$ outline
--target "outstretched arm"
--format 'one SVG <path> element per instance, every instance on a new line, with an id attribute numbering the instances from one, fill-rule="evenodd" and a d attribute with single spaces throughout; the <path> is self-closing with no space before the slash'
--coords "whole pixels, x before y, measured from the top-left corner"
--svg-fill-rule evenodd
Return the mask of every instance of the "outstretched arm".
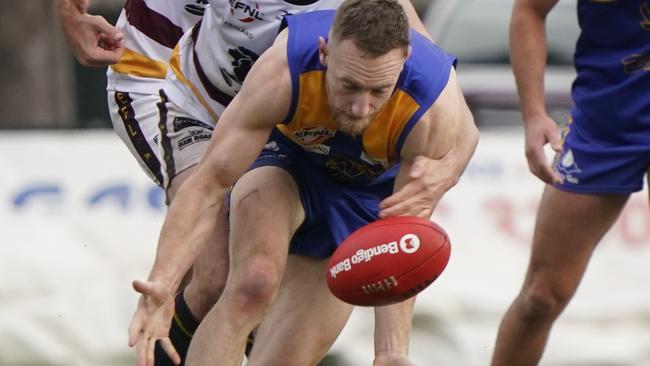
<path id="1" fill-rule="evenodd" d="M 58 0 L 58 12 L 63 31 L 74 55 L 81 64 L 88 67 L 101 67 L 116 63 L 119 59 L 124 49 L 124 38 L 122 33 L 116 28 L 107 22 L 103 17 L 91 15 L 86 12 L 89 2 L 88 0 Z"/>
<path id="2" fill-rule="evenodd" d="M 525 130 L 525 152 L 530 171 L 543 181 L 550 184 L 560 183 L 562 179 L 551 167 L 544 153 L 543 146 L 549 142 L 555 151 L 561 150 L 559 132 L 556 124 L 547 114 L 545 106 L 544 89 L 544 72 L 546 64 L 547 46 L 545 31 L 545 18 L 558 0 L 517 0 L 513 9 L 510 28 L 511 61 L 517 85 Z"/>
<path id="3" fill-rule="evenodd" d="M 402 162 L 395 185 L 395 193 L 381 203 L 381 216 L 413 215 L 429 219 L 435 206 L 444 193 L 455 184 L 465 168 L 476 147 L 478 140 L 478 133 L 471 114 L 466 104 L 452 68 L 447 85 L 434 104 L 416 125 L 407 138 L 402 151 Z M 408 359 L 408 347 L 411 328 L 411 318 L 415 297 L 397 304 L 375 308 L 375 358 L 373 366 L 413 366 Z"/>
<path id="4" fill-rule="evenodd" d="M 437 100 L 417 124 L 407 138 L 402 151 L 402 164 L 396 180 L 396 193 L 382 201 L 380 216 L 412 215 L 429 218 L 443 194 L 456 184 L 474 152 L 478 143 L 478 132 L 457 80 L 455 71 L 452 67 L 448 82 Z"/>
<path id="5" fill-rule="evenodd" d="M 273 127 L 288 114 L 291 94 L 291 85 L 286 56 L 286 37 L 280 35 L 274 46 L 262 55 L 252 68 L 240 91 L 223 113 L 214 130 L 210 144 L 197 168 L 178 191 L 169 209 L 161 231 L 155 261 L 147 282 L 134 281 L 134 287 L 142 296 L 129 329 L 129 342 L 131 346 L 137 345 L 139 365 L 153 365 L 153 352 L 155 341 L 160 339 L 168 354 L 176 353 L 167 338 L 173 310 L 173 295 L 178 289 L 181 279 L 195 260 L 218 222 L 216 218 L 225 202 L 226 193 L 238 178 L 243 175 L 262 149 Z"/>

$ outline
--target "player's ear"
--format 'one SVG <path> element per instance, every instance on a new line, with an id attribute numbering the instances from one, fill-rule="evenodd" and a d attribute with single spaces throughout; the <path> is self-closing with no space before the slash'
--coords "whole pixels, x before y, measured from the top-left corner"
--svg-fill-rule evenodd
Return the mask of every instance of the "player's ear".
<path id="1" fill-rule="evenodd" d="M 403 71 L 404 65 L 410 56 L 412 51 L 412 50 L 411 46 L 408 46 L 408 48 L 406 50 L 404 59 L 402 67 L 400 71 L 400 73 L 402 69 Z"/>
<path id="2" fill-rule="evenodd" d="M 319 59 L 320 63 L 324 66 L 327 66 L 327 60 L 329 53 L 328 45 L 326 40 L 322 37 L 319 37 Z"/>

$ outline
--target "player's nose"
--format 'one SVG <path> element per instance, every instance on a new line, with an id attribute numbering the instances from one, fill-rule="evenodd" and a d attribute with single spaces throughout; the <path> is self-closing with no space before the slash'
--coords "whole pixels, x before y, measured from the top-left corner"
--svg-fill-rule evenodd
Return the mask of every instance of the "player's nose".
<path id="1" fill-rule="evenodd" d="M 351 106 L 350 115 L 353 118 L 360 119 L 368 117 L 371 109 L 369 97 L 365 95 L 360 95 L 356 97 Z"/>

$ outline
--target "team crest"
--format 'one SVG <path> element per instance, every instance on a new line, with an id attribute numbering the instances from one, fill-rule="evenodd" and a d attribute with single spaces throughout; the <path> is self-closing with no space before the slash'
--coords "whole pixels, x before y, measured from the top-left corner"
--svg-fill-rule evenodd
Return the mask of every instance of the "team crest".
<path id="1" fill-rule="evenodd" d="M 571 149 L 563 152 L 556 166 L 559 174 L 562 175 L 565 180 L 570 183 L 577 184 L 579 183 L 579 179 L 576 177 L 582 172 L 575 160 L 573 153 Z"/>

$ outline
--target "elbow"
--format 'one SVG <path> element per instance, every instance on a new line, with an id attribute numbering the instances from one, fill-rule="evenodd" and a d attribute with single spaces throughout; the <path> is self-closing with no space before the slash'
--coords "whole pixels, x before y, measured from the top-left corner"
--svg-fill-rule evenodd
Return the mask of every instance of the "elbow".
<path id="1" fill-rule="evenodd" d="M 471 143 L 474 148 L 476 148 L 479 142 L 480 136 L 479 130 L 474 122 L 473 117 L 470 122 L 471 127 L 470 129 Z"/>
<path id="2" fill-rule="evenodd" d="M 462 133 L 467 144 L 472 147 L 472 150 L 475 149 L 478 144 L 479 140 L 479 131 L 472 114 L 470 110 L 466 106 L 463 120 L 464 120 Z"/>

